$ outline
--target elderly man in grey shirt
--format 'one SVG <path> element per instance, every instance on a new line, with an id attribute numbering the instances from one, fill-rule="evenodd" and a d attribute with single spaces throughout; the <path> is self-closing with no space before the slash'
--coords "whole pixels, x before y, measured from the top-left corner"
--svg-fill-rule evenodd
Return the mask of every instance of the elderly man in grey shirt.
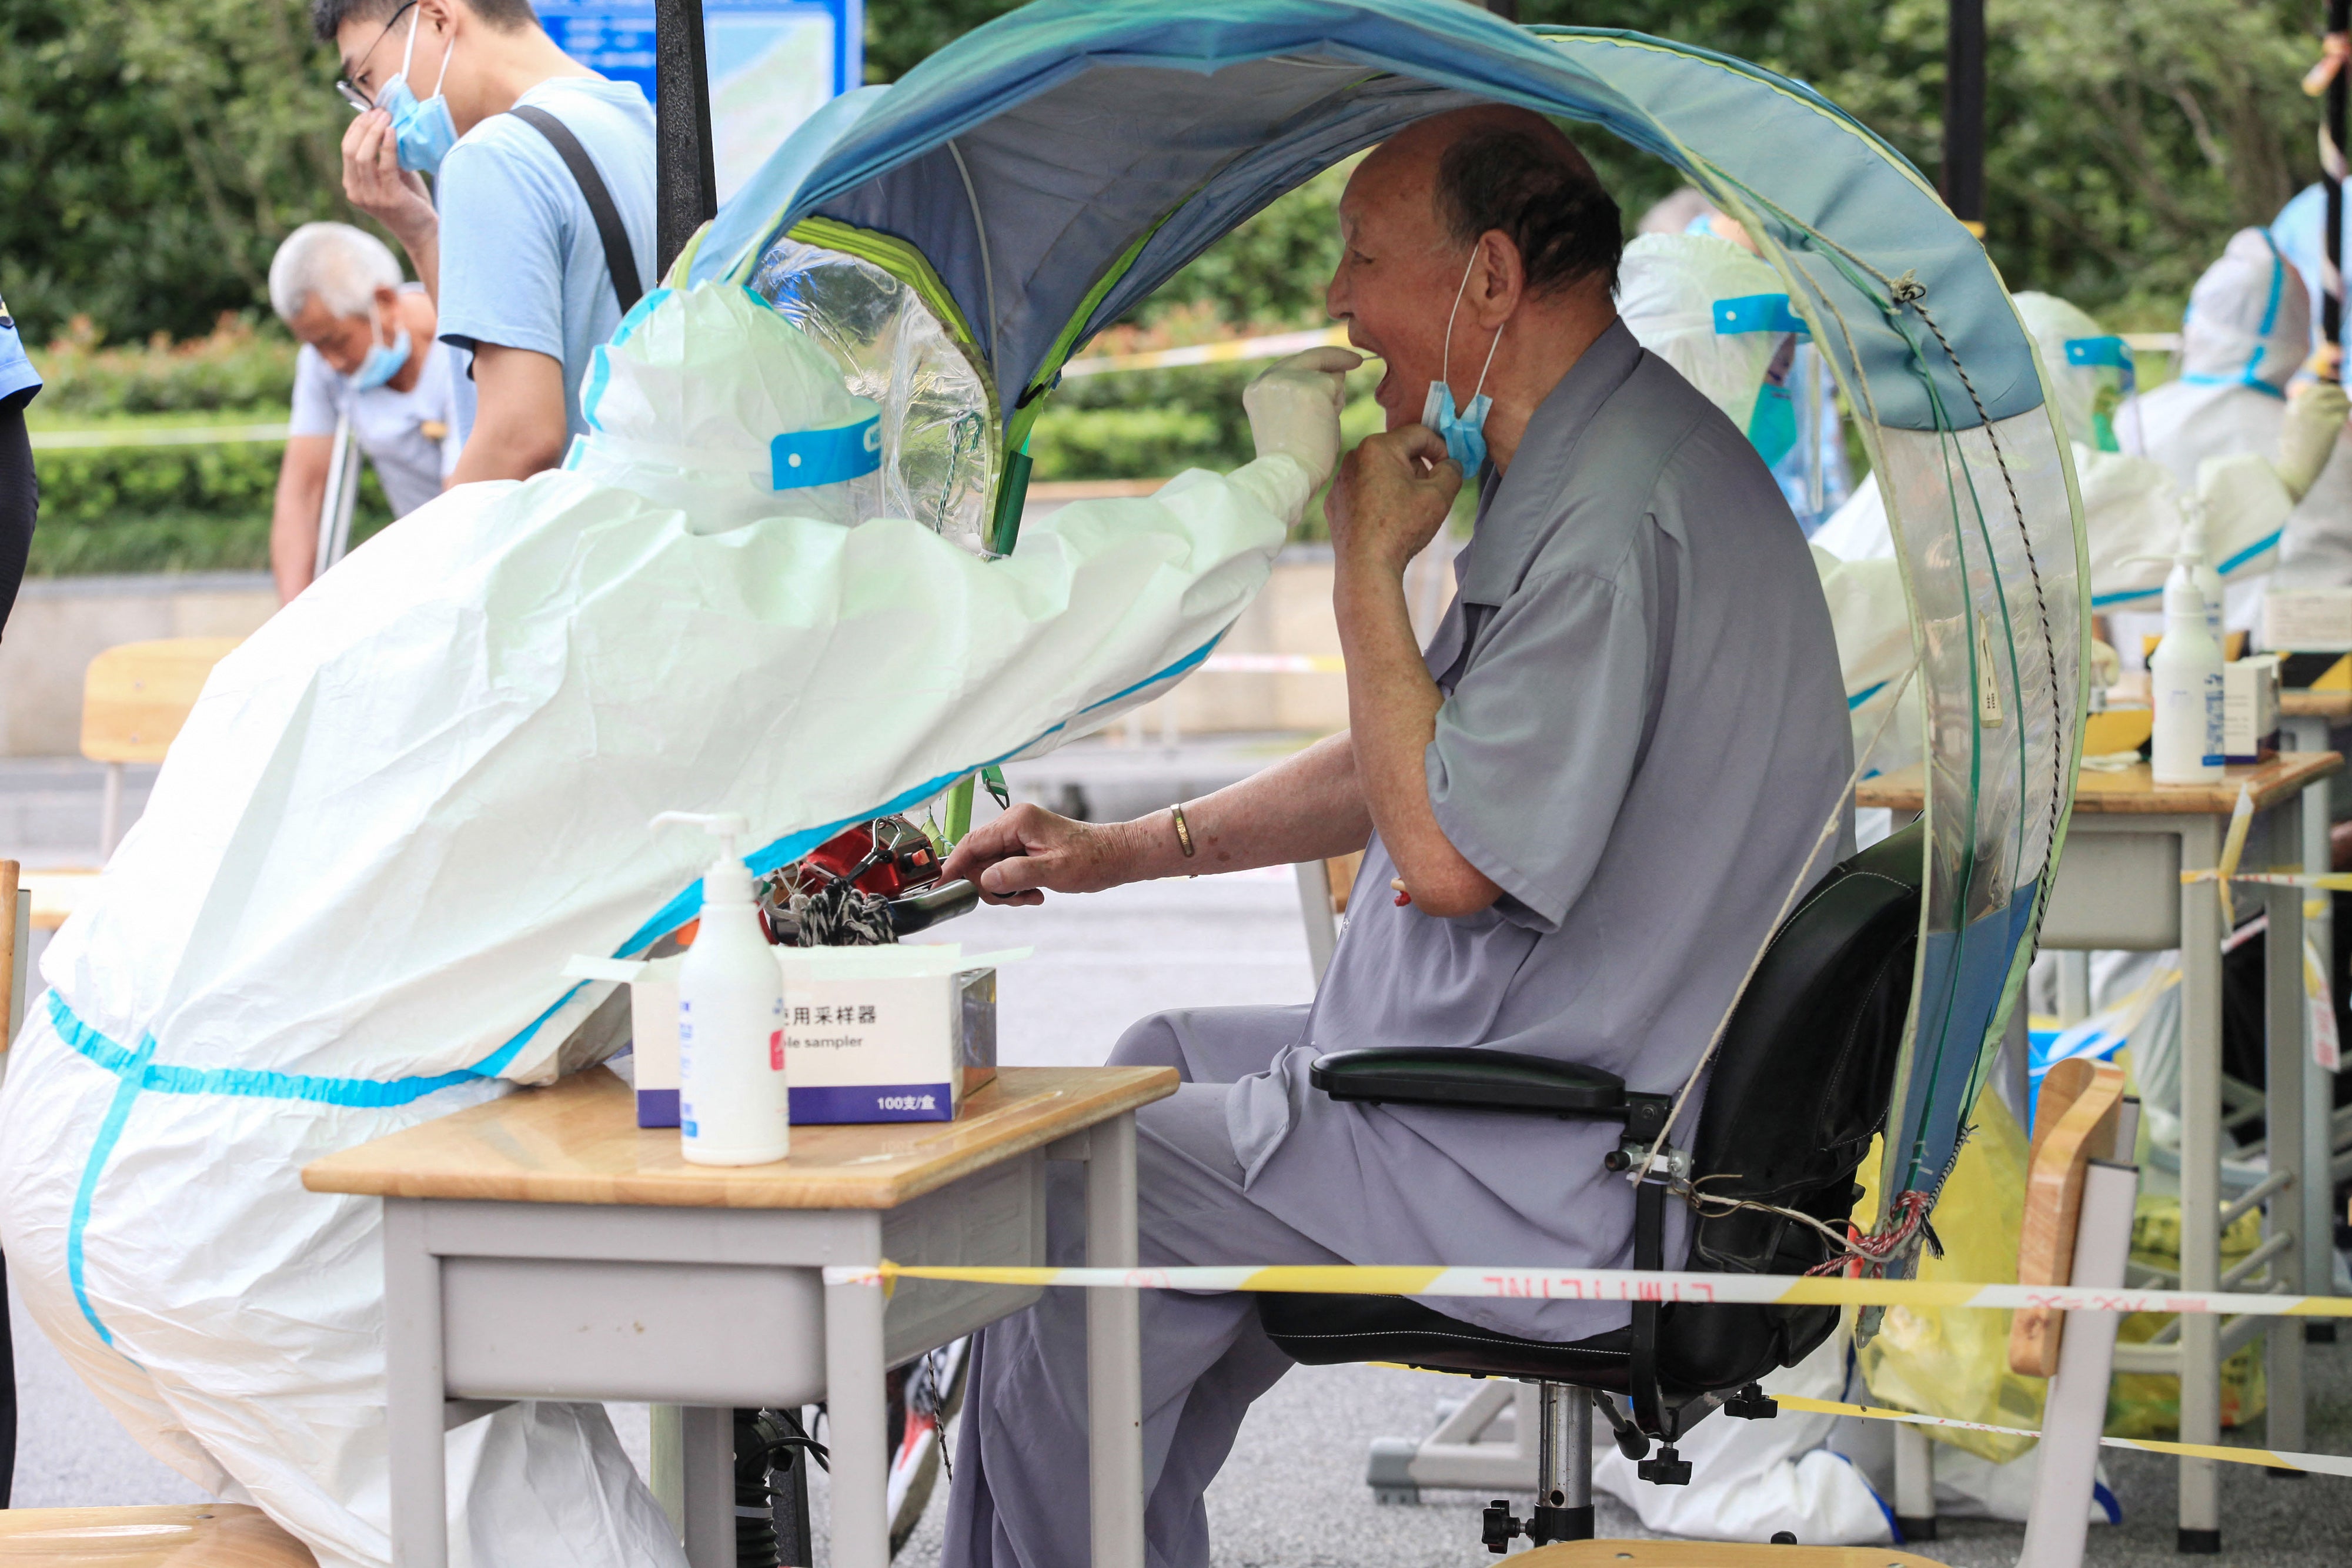
<path id="1" fill-rule="evenodd" d="M 1310 1008 L 1201 1009 L 1147 1018 L 1118 1043 L 1113 1061 L 1176 1065 L 1183 1086 L 1138 1116 L 1142 1262 L 1632 1265 L 1633 1190 L 1601 1166 L 1621 1134 L 1614 1125 L 1329 1101 L 1307 1082 L 1317 1053 L 1379 1044 L 1508 1049 L 1605 1068 L 1637 1091 L 1672 1092 L 1690 1074 L 1791 887 L 1828 869 L 1820 830 L 1840 812 L 1852 758 L 1835 642 L 1805 543 L 1769 473 L 1738 429 L 1618 321 L 1612 301 L 1619 212 L 1570 141 L 1540 117 L 1496 106 L 1436 116 L 1394 137 L 1359 167 L 1339 208 L 1345 247 L 1328 305 L 1387 367 L 1377 394 L 1390 426 L 1348 455 L 1328 500 L 1351 728 L 1236 786 L 1132 822 L 1090 826 L 1023 805 L 968 837 L 946 866 L 999 902 L 1368 850 L 1346 933 Z M 954 1472 L 948 1568 L 1079 1568 L 1086 1561 L 1083 1303 L 1052 1291 L 1039 1306 L 982 1335 Z M 1260 1331 L 1248 1296 L 1144 1293 L 1147 1537 L 1154 1563 L 1199 1568 L 1209 1560 L 1203 1496 L 1247 1408 L 1290 1364 Z M 1427 651 L 1413 641 L 1401 578 L 1484 455 L 1486 471 L 1454 604 Z M 1509 1333 L 1568 1343 L 1623 1326 L 1622 1304 L 1446 1300 L 1439 1310 Z M 1078 1235 L 1076 1188 L 1054 1194 L 1053 1236 Z"/>

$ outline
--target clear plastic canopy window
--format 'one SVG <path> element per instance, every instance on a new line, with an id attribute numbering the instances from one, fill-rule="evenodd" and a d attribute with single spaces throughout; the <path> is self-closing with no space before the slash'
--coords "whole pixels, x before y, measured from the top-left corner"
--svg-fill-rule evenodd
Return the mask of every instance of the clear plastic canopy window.
<path id="1" fill-rule="evenodd" d="M 1038 0 L 944 48 L 898 83 L 838 99 L 797 132 L 680 258 L 688 281 L 735 277 L 819 329 L 868 396 L 897 385 L 916 394 L 887 451 L 909 515 L 1002 552 L 1017 531 L 1029 430 L 1069 356 L 1233 226 L 1305 180 L 1418 119 L 1471 102 L 1504 100 L 1555 117 L 1581 137 L 1603 131 L 1674 165 L 1755 236 L 1844 391 L 1885 497 L 1909 598 L 1917 664 L 1904 700 L 1918 704 L 1926 739 L 1927 893 L 1912 1019 L 1886 1133 L 1888 1212 L 1923 1215 L 1948 1172 L 2024 975 L 2078 760 L 2087 608 L 2079 498 L 2032 346 L 1987 256 L 1908 163 L 1860 124 L 1798 83 L 1695 47 L 1620 31 L 1517 28 L 1456 1 Z"/>

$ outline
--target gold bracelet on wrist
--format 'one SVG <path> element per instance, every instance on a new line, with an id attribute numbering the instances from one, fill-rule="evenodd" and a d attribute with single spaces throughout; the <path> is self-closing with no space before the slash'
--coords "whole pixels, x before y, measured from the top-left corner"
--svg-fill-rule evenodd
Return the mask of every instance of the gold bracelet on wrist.
<path id="1" fill-rule="evenodd" d="M 1170 809 L 1176 836 L 1183 857 L 1192 858 L 1195 855 L 1196 847 L 1181 804 L 1171 804 Z"/>

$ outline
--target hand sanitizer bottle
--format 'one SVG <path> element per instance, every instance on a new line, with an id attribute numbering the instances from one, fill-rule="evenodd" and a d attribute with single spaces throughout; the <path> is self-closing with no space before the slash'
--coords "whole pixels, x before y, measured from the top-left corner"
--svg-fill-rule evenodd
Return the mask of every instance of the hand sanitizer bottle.
<path id="1" fill-rule="evenodd" d="M 690 1164 L 746 1166 L 782 1160 L 789 1153 L 789 1103 L 786 1086 L 782 974 L 760 925 L 750 872 L 737 853 L 736 839 L 747 830 L 742 816 L 664 812 L 654 819 L 655 825 L 674 822 L 702 826 L 719 838 L 722 851 L 703 874 L 699 931 L 679 967 L 680 1126 L 683 1157 Z"/>
<path id="2" fill-rule="evenodd" d="M 2153 702 L 2152 774 L 2158 785 L 2209 785 L 2223 779 L 2225 688 L 2222 651 L 2210 631 L 2207 598 L 2197 579 L 2203 557 L 2193 530 L 2184 530 L 2183 543 L 2163 592 L 2167 628 L 2149 664 Z"/>

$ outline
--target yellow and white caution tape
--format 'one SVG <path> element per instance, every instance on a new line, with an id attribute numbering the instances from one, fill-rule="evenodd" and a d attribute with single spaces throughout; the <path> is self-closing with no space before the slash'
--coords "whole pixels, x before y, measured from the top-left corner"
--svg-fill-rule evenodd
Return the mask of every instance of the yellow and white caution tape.
<path id="1" fill-rule="evenodd" d="M 1347 329 L 1342 326 L 1154 350 L 1090 356 L 1069 361 L 1061 371 L 1066 379 L 1114 371 L 1174 368 L 1278 358 L 1322 346 L 1348 347 Z"/>
<path id="2" fill-rule="evenodd" d="M 33 430 L 28 434 L 33 450 L 168 446 L 280 442 L 289 438 L 289 426 L 282 424 L 257 425 L 65 430 Z"/>
<path id="3" fill-rule="evenodd" d="M 2234 872 L 2227 874 L 2227 880 L 2237 883 L 2332 891 L 2352 892 L 2352 873 L 2300 873 Z M 2179 873 L 2183 885 L 2221 880 L 2224 874 L 2217 867 Z"/>
<path id="4" fill-rule="evenodd" d="M 2251 1448 L 2102 1437 L 2104 1447 L 2321 1474 L 2352 1477 L 2352 1458 Z M 2042 1435 L 2037 1431 L 1780 1394 L 1771 1396 L 1782 1407 L 1800 1412 L 1860 1417 L 2038 1439 Z"/>
<path id="5" fill-rule="evenodd" d="M 2250 786 L 2242 782 L 2225 834 L 2215 881 L 2224 932 L 2235 925 L 2234 909 L 2230 889 L 2231 879 L 2236 875 L 2254 812 Z"/>
<path id="6" fill-rule="evenodd" d="M 1200 666 L 1204 673 L 1287 674 L 1345 673 L 1344 658 L 1334 655 L 1318 655 L 1239 653 L 1210 654 Z"/>
<path id="7" fill-rule="evenodd" d="M 2352 1317 L 2352 1297 L 2019 1285 L 2010 1284 L 1640 1270 L 1414 1266 L 1202 1266 L 1160 1268 L 941 1267 L 901 1265 L 886 1260 L 877 1266 L 826 1266 L 825 1283 L 888 1285 L 901 1279 L 1008 1285 L 1226 1291 L 1270 1291 L 1500 1299 L 1809 1305 L 1896 1305 L 1911 1307 Z"/>

